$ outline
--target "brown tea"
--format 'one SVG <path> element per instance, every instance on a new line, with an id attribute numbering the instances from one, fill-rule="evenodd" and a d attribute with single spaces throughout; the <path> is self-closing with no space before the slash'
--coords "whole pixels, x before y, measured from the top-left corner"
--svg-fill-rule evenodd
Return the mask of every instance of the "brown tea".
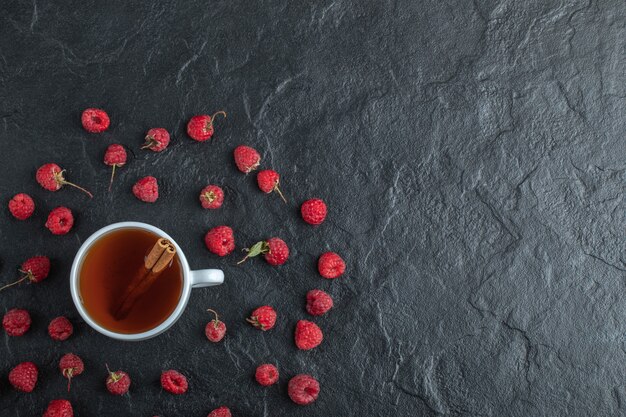
<path id="1" fill-rule="evenodd" d="M 116 313 L 119 309 L 121 299 L 128 290 L 130 283 L 136 280 L 137 274 L 143 268 L 145 259 L 155 244 L 161 237 L 149 231 L 135 228 L 113 230 L 102 236 L 88 249 L 79 271 L 79 287 L 83 305 L 90 317 L 101 326 L 111 331 L 126 334 L 136 334 L 155 328 L 171 315 L 178 303 L 182 292 L 183 278 L 182 268 L 177 253 L 171 263 L 157 276 L 144 293 L 137 297 L 122 319 Z"/>

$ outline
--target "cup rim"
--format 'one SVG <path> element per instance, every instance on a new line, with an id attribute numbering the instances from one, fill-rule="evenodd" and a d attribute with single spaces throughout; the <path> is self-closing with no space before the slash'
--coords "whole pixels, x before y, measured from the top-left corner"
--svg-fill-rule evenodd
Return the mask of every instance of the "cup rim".
<path id="1" fill-rule="evenodd" d="M 156 336 L 162 333 L 172 326 L 179 319 L 187 304 L 191 293 L 190 271 L 188 262 L 181 248 L 171 236 L 156 226 L 141 222 L 130 221 L 113 223 L 94 232 L 79 248 L 74 258 L 70 274 L 70 288 L 73 301 L 79 313 L 86 323 L 95 330 L 104 335 L 118 340 L 135 341 L 145 340 Z M 136 228 L 150 231 L 169 240 L 176 248 L 183 273 L 183 284 L 179 301 L 173 312 L 161 323 L 157 326 L 144 332 L 131 334 L 119 333 L 109 330 L 100 325 L 91 318 L 82 304 L 79 287 L 79 269 L 82 263 L 83 258 L 93 243 L 107 233 L 116 230 L 130 228 Z"/>

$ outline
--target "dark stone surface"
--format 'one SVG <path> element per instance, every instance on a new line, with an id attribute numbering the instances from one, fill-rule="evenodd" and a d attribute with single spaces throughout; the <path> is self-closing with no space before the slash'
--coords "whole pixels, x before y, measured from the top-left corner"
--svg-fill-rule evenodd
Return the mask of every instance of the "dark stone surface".
<path id="1" fill-rule="evenodd" d="M 624 414 L 626 369 L 624 274 L 626 270 L 624 200 L 626 105 L 626 7 L 624 1 L 320 1 L 316 2 L 156 1 L 139 8 L 127 1 L 5 2 L 0 3 L 0 138 L 2 142 L 0 189 L 3 207 L 14 192 L 29 192 L 37 202 L 36 216 L 25 222 L 14 221 L 7 212 L 0 218 L 1 280 L 13 280 L 18 263 L 36 253 L 51 255 L 55 268 L 46 282 L 0 293 L 0 308 L 25 307 L 32 312 L 34 328 L 21 339 L 2 335 L 0 415 L 39 416 L 51 398 L 69 397 L 79 416 L 204 416 L 217 405 L 228 404 L 236 416 L 458 415 L 477 416 L 575 416 Z M 68 274 L 74 252 L 95 229 L 122 219 L 147 221 L 165 229 L 184 247 L 193 268 L 223 267 L 227 281 L 222 287 L 194 291 L 186 313 L 174 328 L 154 340 L 133 344 L 108 340 L 81 323 L 69 297 Z M 220 260 L 206 251 L 201 238 L 209 227 L 221 224 L 234 226 L 239 249 L 271 234 L 283 237 L 293 249 L 288 264 L 274 269 L 260 260 L 236 268 L 237 255 Z M 318 321 L 327 338 L 315 351 L 298 352 L 292 341 L 295 321 L 307 317 L 303 302 L 306 291 L 317 286 L 332 293 L 337 307 Z M 253 176 L 239 175 L 231 161 L 231 149 L 244 142 L 262 150 L 264 165 L 282 172 L 288 205 L 257 190 Z M 54 160 L 68 170 L 68 177 L 96 193 L 91 201 L 73 189 L 45 192 L 33 179 L 37 166 Z M 211 143 L 197 144 L 184 135 L 184 124 L 191 115 L 223 109 L 230 113 Z M 305 408 L 292 404 L 286 394 L 286 380 L 300 371 L 316 375 L 323 386 L 318 402 Z M 15 394 L 5 379 L 12 365 L 33 359 L 41 369 L 36 395 Z M 121 171 L 112 194 L 106 192 L 109 169 L 101 163 L 106 146 L 117 141 L 128 145 L 137 155 Z M 328 248 L 346 255 L 348 274 L 336 281 L 321 280 L 314 267 L 317 256 Z M 311 195 L 327 199 L 331 216 L 320 228 L 310 228 L 299 219 L 298 204 Z M 72 233 L 54 238 L 42 227 L 49 209 L 66 204 L 78 217 Z M 86 135 L 79 123 L 80 110 L 88 106 L 102 106 L 112 115 L 112 129 L 101 135 Z M 134 379 L 130 397 L 113 398 L 104 391 L 105 362 L 128 371 Z M 83 356 L 87 369 L 68 394 L 55 365 L 67 350 Z M 275 305 L 281 317 L 275 330 L 263 334 L 244 323 L 251 309 L 266 303 Z M 143 174 L 159 177 L 162 196 L 155 205 L 140 204 L 130 193 L 131 185 Z M 191 389 L 177 398 L 160 390 L 157 378 L 163 368 L 176 368 L 189 376 Z M 168 151 L 156 155 L 138 150 L 145 130 L 160 125 L 174 133 Z M 230 330 L 223 344 L 209 344 L 202 335 L 208 306 L 220 310 Z M 209 181 L 227 186 L 227 199 L 222 211 L 201 211 L 196 194 Z M 56 344 L 45 335 L 48 320 L 64 313 L 76 322 L 76 336 Z M 281 385 L 263 390 L 251 379 L 256 364 L 274 361 L 281 370 Z"/>

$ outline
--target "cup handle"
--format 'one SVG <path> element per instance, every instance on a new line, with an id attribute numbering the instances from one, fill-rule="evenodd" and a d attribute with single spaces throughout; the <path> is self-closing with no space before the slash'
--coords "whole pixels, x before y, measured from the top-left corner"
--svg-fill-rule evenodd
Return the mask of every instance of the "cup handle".
<path id="1" fill-rule="evenodd" d="M 205 269 L 201 270 L 194 270 L 190 271 L 190 279 L 192 288 L 197 288 L 213 286 L 221 284 L 224 282 L 224 274 L 222 270 L 216 269 Z"/>

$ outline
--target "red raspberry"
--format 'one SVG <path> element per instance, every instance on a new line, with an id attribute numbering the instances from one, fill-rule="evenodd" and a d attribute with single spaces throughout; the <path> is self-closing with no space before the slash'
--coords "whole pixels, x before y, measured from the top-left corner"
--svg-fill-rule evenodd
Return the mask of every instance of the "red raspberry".
<path id="1" fill-rule="evenodd" d="M 120 167 L 126 164 L 127 158 L 127 153 L 123 145 L 119 144 L 111 144 L 107 149 L 104 156 L 104 163 L 107 165 Z"/>
<path id="2" fill-rule="evenodd" d="M 321 330 L 315 323 L 305 320 L 299 320 L 296 326 L 295 335 L 295 342 L 297 347 L 302 350 L 308 350 L 312 349 L 316 347 L 321 343 L 323 339 L 323 335 Z"/>
<path id="3" fill-rule="evenodd" d="M 170 142 L 170 135 L 166 129 L 162 128 L 153 128 L 148 131 L 146 135 L 144 144 L 140 149 L 149 149 L 155 152 L 160 152 L 167 148 Z"/>
<path id="4" fill-rule="evenodd" d="M 78 189 L 86 193 L 90 198 L 94 197 L 91 193 L 85 189 L 73 183 L 66 181 L 63 174 L 65 170 L 62 170 L 60 166 L 54 163 L 49 163 L 41 166 L 36 173 L 36 181 L 45 189 L 51 191 L 57 191 L 65 185 L 69 185 Z"/>
<path id="5" fill-rule="evenodd" d="M 333 307 L 333 300 L 329 294 L 321 290 L 317 289 L 314 289 L 307 292 L 306 298 L 307 302 L 306 307 L 307 312 L 312 315 L 316 316 L 320 316 L 325 314 L 329 310 Z"/>
<path id="6" fill-rule="evenodd" d="M 277 192 L 281 198 L 285 203 L 287 202 L 284 196 L 279 188 L 280 178 L 279 174 L 273 170 L 261 170 L 257 175 L 257 181 L 259 189 L 265 193 L 270 193 L 273 191 Z"/>
<path id="7" fill-rule="evenodd" d="M 61 316 L 56 318 L 51 321 L 48 327 L 48 333 L 51 338 L 56 341 L 63 341 L 68 339 L 73 333 L 73 324 L 65 317 Z"/>
<path id="8" fill-rule="evenodd" d="M 221 341 L 224 337 L 226 332 L 226 327 L 225 323 L 219 320 L 217 312 L 211 309 L 206 310 L 215 314 L 215 318 L 208 323 L 205 328 L 205 334 L 208 340 L 212 342 L 217 342 Z"/>
<path id="9" fill-rule="evenodd" d="M 301 405 L 308 405 L 314 402 L 318 397 L 320 390 L 319 382 L 314 378 L 312 376 L 304 374 L 300 374 L 293 377 L 288 384 L 288 395 L 294 403 Z"/>
<path id="10" fill-rule="evenodd" d="M 199 142 L 205 141 L 209 139 L 213 136 L 214 132 L 214 127 L 213 125 L 215 117 L 220 114 L 226 117 L 226 113 L 223 111 L 219 111 L 211 116 L 207 115 L 201 115 L 193 116 L 189 121 L 187 125 L 187 132 L 190 137 L 195 140 Z"/>
<path id="11" fill-rule="evenodd" d="M 277 316 L 276 312 L 270 305 L 266 305 L 256 308 L 252 313 L 250 317 L 246 319 L 247 321 L 255 327 L 263 331 L 269 330 L 273 328 L 275 324 Z"/>
<path id="12" fill-rule="evenodd" d="M 270 364 L 263 364 L 256 368 L 255 378 L 258 383 L 263 386 L 269 386 L 275 384 L 279 378 L 279 374 L 278 370 L 274 365 Z"/>
<path id="13" fill-rule="evenodd" d="M 31 362 L 24 362 L 19 364 L 10 371 L 9 376 L 9 382 L 16 390 L 29 393 L 34 390 L 38 377 L 38 370 L 35 364 Z"/>
<path id="14" fill-rule="evenodd" d="M 29 218 L 33 213 L 35 209 L 35 205 L 33 200 L 28 194 L 22 193 L 17 194 L 10 200 L 8 205 L 10 213 L 18 220 L 25 220 Z"/>
<path id="15" fill-rule="evenodd" d="M 109 375 L 107 376 L 106 383 L 107 390 L 114 395 L 122 395 L 127 393 L 131 384 L 130 376 L 125 372 L 120 370 L 115 372 L 111 372 L 107 365 L 106 367 Z"/>
<path id="16" fill-rule="evenodd" d="M 265 259 L 270 265 L 280 265 L 284 264 L 287 260 L 289 256 L 289 249 L 286 243 L 281 239 L 276 237 L 272 237 L 267 242 L 267 246 L 269 247 L 269 251 L 263 255 Z"/>
<path id="17" fill-rule="evenodd" d="M 202 207 L 206 209 L 217 209 L 221 207 L 223 203 L 224 199 L 224 193 L 221 187 L 214 185 L 209 185 L 202 189 L 199 197 Z"/>
<path id="18" fill-rule="evenodd" d="M 108 129 L 110 124 L 110 120 L 108 114 L 104 110 L 93 108 L 88 108 L 83 111 L 81 118 L 82 125 L 85 130 L 91 133 L 100 133 Z"/>
<path id="19" fill-rule="evenodd" d="M 337 253 L 331 252 L 326 252 L 321 255 L 318 261 L 318 270 L 321 276 L 328 279 L 332 279 L 336 278 L 340 276 L 344 273 L 346 266 L 343 260 Z"/>
<path id="20" fill-rule="evenodd" d="M 239 171 L 247 174 L 257 169 L 260 163 L 261 158 L 258 152 L 254 148 L 243 145 L 241 145 L 234 149 L 234 157 L 235 163 Z"/>
<path id="21" fill-rule="evenodd" d="M 72 406 L 70 402 L 66 400 L 53 400 L 49 403 L 48 407 L 42 417 L 74 417 Z"/>
<path id="22" fill-rule="evenodd" d="M 264 241 L 258 242 L 251 247 L 243 250 L 247 252 L 247 255 L 237 264 L 241 264 L 249 258 L 262 254 L 267 262 L 271 265 L 276 266 L 284 264 L 287 260 L 289 256 L 289 249 L 286 243 L 281 238 L 274 237 Z"/>
<path id="23" fill-rule="evenodd" d="M 25 334 L 29 329 L 31 324 L 31 318 L 27 310 L 19 309 L 11 309 L 4 315 L 2 323 L 4 329 L 9 336 L 21 336 Z"/>
<path id="24" fill-rule="evenodd" d="M 208 231 L 205 236 L 205 245 L 209 251 L 219 256 L 225 256 L 231 253 L 235 248 L 235 243 L 233 231 L 229 226 L 217 226 Z"/>
<path id="25" fill-rule="evenodd" d="M 309 199 L 304 202 L 301 206 L 301 215 L 304 221 L 312 225 L 318 225 L 322 223 L 326 217 L 327 213 L 327 207 L 323 200 L 319 199 Z"/>
<path id="26" fill-rule="evenodd" d="M 104 164 L 112 167 L 112 172 L 109 185 L 109 192 L 111 189 L 115 173 L 116 167 L 121 167 L 125 165 L 127 160 L 127 153 L 125 149 L 122 145 L 118 144 L 111 144 L 107 149 L 104 156 Z"/>
<path id="27" fill-rule="evenodd" d="M 45 224 L 52 234 L 57 235 L 62 235 L 66 234 L 70 231 L 73 226 L 74 222 L 72 211 L 68 208 L 61 206 L 57 207 L 51 211 Z"/>
<path id="28" fill-rule="evenodd" d="M 168 370 L 162 372 L 160 381 L 162 388 L 169 392 L 173 394 L 182 394 L 186 392 L 188 388 L 188 385 L 186 377 L 180 373 L 174 370 Z"/>
<path id="29" fill-rule="evenodd" d="M 207 417 L 230 417 L 232 416 L 231 412 L 229 408 L 225 406 L 222 406 L 216 409 L 215 409 L 208 414 Z"/>
<path id="30" fill-rule="evenodd" d="M 24 278 L 28 279 L 32 282 L 39 282 L 48 277 L 50 269 L 50 261 L 48 257 L 44 256 L 36 256 L 30 258 L 23 262 L 19 270 L 21 273 L 26 275 Z"/>
<path id="31" fill-rule="evenodd" d="M 150 203 L 154 203 L 158 199 L 159 193 L 157 179 L 152 176 L 147 176 L 137 181 L 132 188 L 132 191 L 136 198 L 144 202 Z"/>
<path id="32" fill-rule="evenodd" d="M 30 258 L 23 262 L 19 270 L 22 277 L 16 281 L 7 285 L 0 287 L 0 291 L 7 288 L 27 280 L 34 283 L 40 282 L 48 276 L 50 268 L 50 259 L 44 256 L 36 256 Z"/>
<path id="33" fill-rule="evenodd" d="M 63 356 L 60 360 L 59 364 L 59 368 L 63 376 L 68 379 L 68 393 L 69 391 L 72 378 L 81 374 L 84 370 L 84 366 L 83 362 L 80 357 L 72 353 L 68 353 Z"/>

